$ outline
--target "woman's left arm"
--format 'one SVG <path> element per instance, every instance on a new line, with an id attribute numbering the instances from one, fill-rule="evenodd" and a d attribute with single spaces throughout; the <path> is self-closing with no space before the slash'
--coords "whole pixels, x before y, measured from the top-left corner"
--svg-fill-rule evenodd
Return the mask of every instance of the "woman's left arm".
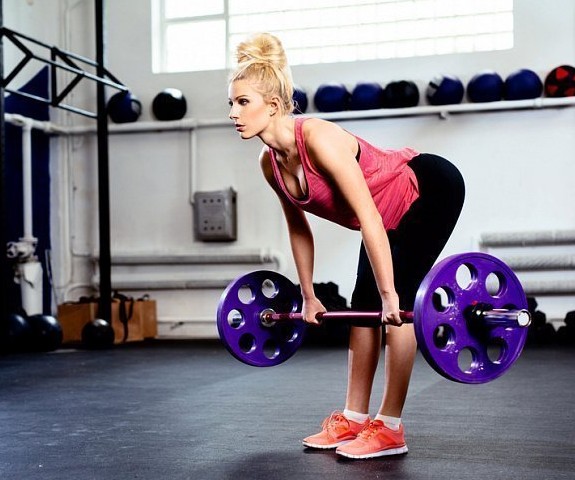
<path id="1" fill-rule="evenodd" d="M 360 167 L 355 158 L 354 147 L 357 143 L 356 139 L 336 125 L 326 121 L 305 122 L 310 125 L 306 132 L 306 146 L 316 168 L 331 179 L 356 216 L 359 221 L 362 238 L 372 267 L 382 301 L 382 322 L 398 325 L 402 323 L 399 314 L 399 299 L 395 290 L 392 259 L 388 237 L 384 227 L 382 218 L 374 202 Z"/>

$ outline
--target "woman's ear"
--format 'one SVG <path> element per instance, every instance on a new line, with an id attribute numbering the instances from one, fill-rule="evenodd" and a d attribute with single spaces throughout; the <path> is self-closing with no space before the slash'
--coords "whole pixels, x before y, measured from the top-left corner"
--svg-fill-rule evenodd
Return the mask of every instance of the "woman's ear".
<path id="1" fill-rule="evenodd" d="M 272 116 L 276 115 L 280 109 L 280 101 L 279 97 L 275 96 L 274 95 L 269 102 L 269 115 Z"/>

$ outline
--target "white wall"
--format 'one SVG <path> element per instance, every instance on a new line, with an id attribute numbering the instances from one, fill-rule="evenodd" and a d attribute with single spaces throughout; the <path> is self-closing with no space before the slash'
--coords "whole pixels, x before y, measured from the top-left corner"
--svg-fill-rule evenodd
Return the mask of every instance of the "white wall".
<path id="1" fill-rule="evenodd" d="M 478 248 L 476 243 L 482 232 L 575 228 L 573 180 L 575 165 L 570 155 L 575 149 L 575 108 L 552 109 L 454 115 L 446 120 L 431 116 L 342 122 L 344 127 L 382 147 L 408 146 L 446 156 L 460 168 L 467 181 L 467 198 L 463 215 L 443 255 Z M 238 193 L 239 239 L 231 245 L 206 245 L 194 240 L 190 199 L 190 132 L 175 132 L 111 135 L 112 253 L 165 253 L 240 250 L 270 248 L 288 258 L 286 274 L 295 278 L 283 222 L 277 201 L 261 179 L 256 158 L 261 146 L 257 140 L 242 142 L 230 127 L 197 129 L 196 187 L 200 190 L 235 189 Z M 481 69 L 496 69 L 503 77 L 520 67 L 532 68 L 542 76 L 559 64 L 574 64 L 574 34 L 575 4 L 570 0 L 554 0 L 553 7 L 536 0 L 516 0 L 515 47 L 512 51 L 328 65 L 294 67 L 294 79 L 312 94 L 319 84 L 337 79 L 352 87 L 357 81 L 372 80 L 383 84 L 396 79 L 413 79 L 423 92 L 428 81 L 439 72 L 459 75 L 465 82 Z M 178 87 L 185 93 L 189 106 L 188 117 L 203 119 L 227 119 L 227 89 L 225 72 L 155 75 L 151 73 L 149 1 L 135 0 L 108 1 L 108 68 L 137 94 L 145 107 L 141 121 L 152 121 L 150 106 L 155 93 L 166 87 Z M 93 270 L 89 257 L 97 251 L 96 185 L 94 143 L 92 138 L 59 139 L 54 178 L 61 215 L 54 219 L 55 270 L 60 301 L 73 299 L 87 290 L 70 286 L 89 284 Z M 316 281 L 334 281 L 340 285 L 340 292 L 349 299 L 353 282 L 359 235 L 312 218 L 316 233 L 317 249 Z M 220 291 L 194 291 L 151 292 L 158 300 L 160 320 L 195 320 L 193 324 L 170 331 L 167 325 L 164 334 L 214 335 L 213 315 Z M 60 20 L 47 14 L 42 1 L 11 11 L 20 23 L 41 37 L 47 24 L 40 16 L 65 24 L 68 48 L 88 55 L 91 46 L 92 20 L 85 22 L 91 2 L 81 1 L 62 7 Z M 240 271 L 262 267 L 257 265 L 227 268 L 203 266 L 182 267 L 175 275 L 204 276 L 232 276 Z M 562 304 L 546 303 L 558 318 L 573 299 L 562 299 Z M 173 270 L 159 269 L 145 275 L 171 275 Z M 64 121 L 85 123 L 84 119 L 66 116 Z"/>
<path id="2" fill-rule="evenodd" d="M 544 74 L 554 66 L 573 59 L 573 19 L 575 15 L 575 5 L 568 0 L 554 0 L 552 9 L 537 0 L 516 0 L 515 5 L 515 48 L 509 51 L 374 61 L 338 64 L 322 64 L 319 68 L 315 66 L 297 66 L 293 68 L 295 82 L 312 91 L 323 81 L 338 80 L 353 86 L 358 80 L 386 82 L 393 80 L 408 78 L 424 85 L 439 72 L 450 72 L 460 75 L 463 80 L 467 80 L 474 74 L 483 69 L 495 69 L 503 76 L 516 69 L 527 67 Z M 117 0 L 108 2 L 108 13 L 109 65 L 120 78 L 132 87 L 148 107 L 156 92 L 168 85 L 183 89 L 192 107 L 190 114 L 196 118 L 227 116 L 226 72 L 209 72 L 162 74 L 151 75 L 151 62 L 150 41 L 151 20 L 149 8 L 142 8 L 148 1 L 136 0 Z M 150 119 L 151 112 L 147 107 L 144 118 Z M 127 15 L 131 21 L 125 21 Z"/>
<path id="3" fill-rule="evenodd" d="M 60 44 L 62 39 L 59 26 L 59 20 L 61 12 L 59 0 L 33 1 L 13 1 L 3 1 L 3 26 L 16 32 L 32 36 L 48 44 Z M 25 53 L 6 37 L 3 38 L 3 66 L 4 76 L 8 77 L 16 66 L 25 58 Z M 24 67 L 10 82 L 6 87 L 11 90 L 17 90 L 46 65 L 32 58 Z M 31 52 L 44 58 L 49 57 L 50 53 L 48 49 L 39 46 L 31 42 L 20 40 Z"/>

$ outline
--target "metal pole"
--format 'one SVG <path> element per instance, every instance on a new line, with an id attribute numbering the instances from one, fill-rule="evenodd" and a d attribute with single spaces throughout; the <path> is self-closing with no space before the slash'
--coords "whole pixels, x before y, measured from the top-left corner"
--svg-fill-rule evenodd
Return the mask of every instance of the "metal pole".
<path id="1" fill-rule="evenodd" d="M 97 134 L 98 156 L 98 183 L 99 205 L 99 263 L 100 285 L 100 302 L 99 317 L 111 323 L 111 266 L 110 211 L 109 176 L 109 161 L 108 128 L 106 111 L 105 84 L 98 81 L 97 86 Z M 100 78 L 106 77 L 105 62 L 105 50 L 104 25 L 105 21 L 104 0 L 95 0 L 96 34 L 96 52 L 97 74 Z"/>
<path id="2" fill-rule="evenodd" d="M 0 322 L 3 322 L 8 313 L 8 304 L 7 300 L 8 288 L 8 284 L 7 280 L 9 275 L 8 264 L 6 253 L 7 238 L 6 233 L 7 222 L 6 211 L 5 186 L 6 185 L 5 172 L 5 117 L 4 89 L 3 85 L 4 75 L 4 59 L 3 40 L 0 40 L 0 78 L 3 82 L 0 82 Z M 3 1 L 0 0 L 0 27 L 3 27 Z"/>

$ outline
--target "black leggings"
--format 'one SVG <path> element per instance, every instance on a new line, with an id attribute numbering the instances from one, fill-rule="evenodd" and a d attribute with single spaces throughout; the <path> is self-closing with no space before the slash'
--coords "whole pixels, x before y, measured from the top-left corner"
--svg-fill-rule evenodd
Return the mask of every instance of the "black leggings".
<path id="1" fill-rule="evenodd" d="M 458 169 L 444 158 L 430 154 L 420 154 L 412 159 L 407 165 L 414 170 L 419 186 L 419 198 L 414 202 L 401 220 L 397 228 L 387 232 L 390 243 L 393 262 L 395 287 L 399 297 L 400 309 L 412 311 L 418 287 L 437 259 L 447 242 L 455 226 L 463 206 L 465 191 L 464 181 Z M 363 241 L 360 250 L 356 282 L 351 301 L 352 309 L 358 311 L 380 311 L 382 307 L 381 299 Z M 378 322 L 355 322 L 350 323 L 365 326 L 380 326 Z"/>

